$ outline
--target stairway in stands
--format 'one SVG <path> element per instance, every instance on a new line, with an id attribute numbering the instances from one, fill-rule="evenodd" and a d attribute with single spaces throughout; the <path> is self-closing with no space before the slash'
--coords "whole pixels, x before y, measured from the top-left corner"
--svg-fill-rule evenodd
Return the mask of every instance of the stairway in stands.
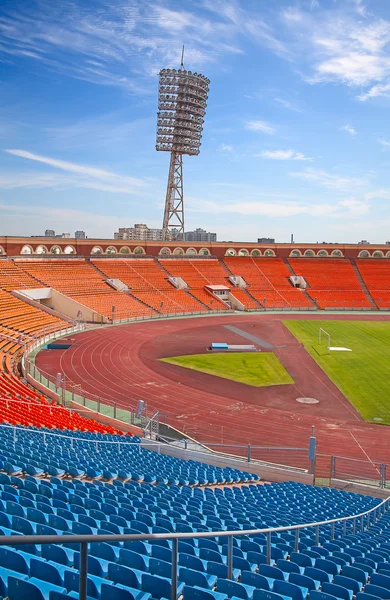
<path id="1" fill-rule="evenodd" d="M 319 307 L 315 299 L 310 297 L 305 289 L 302 289 L 302 293 L 308 301 L 308 305 L 309 307 L 311 303 L 314 304 L 315 308 L 319 310 Z M 294 271 L 287 258 L 283 258 L 283 261 L 286 265 L 288 269 L 291 274 L 291 276 L 296 276 L 296 274 Z"/>
<path id="2" fill-rule="evenodd" d="M 243 294 L 245 294 L 244 298 L 236 298 L 242 302 L 245 297 L 245 295 L 248 299 L 248 303 L 249 307 L 253 307 L 253 304 L 260 309 L 265 307 L 250 293 L 250 291 L 246 288 L 233 287 L 231 291 L 232 294 L 235 295 L 235 290 L 242 290 Z M 221 264 L 229 275 L 231 276 L 235 276 L 235 275 L 224 261 L 225 260 L 220 260 Z M 248 306 L 245 307 L 248 308 Z"/>
<path id="3" fill-rule="evenodd" d="M 365 295 L 373 310 L 378 310 L 378 306 L 375 302 L 368 289 L 366 285 L 356 264 L 356 263 L 355 259 L 350 259 L 351 264 L 357 278 Z"/>

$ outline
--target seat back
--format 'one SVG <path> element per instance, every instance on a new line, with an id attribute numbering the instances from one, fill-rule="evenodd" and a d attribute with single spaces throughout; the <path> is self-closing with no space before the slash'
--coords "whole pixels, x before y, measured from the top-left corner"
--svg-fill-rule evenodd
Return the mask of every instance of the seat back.
<path id="1" fill-rule="evenodd" d="M 333 583 L 325 582 L 322 585 L 322 591 L 343 600 L 352 600 L 352 595 L 351 591 L 344 587 Z"/>
<path id="2" fill-rule="evenodd" d="M 142 576 L 142 590 L 151 594 L 153 598 L 157 599 L 164 598 L 171 598 L 171 582 L 164 578 L 154 575 L 144 573 Z"/>
<path id="3" fill-rule="evenodd" d="M 186 585 L 183 589 L 183 594 L 184 600 L 215 600 L 215 596 L 213 593 L 203 589 Z"/>
<path id="4" fill-rule="evenodd" d="M 260 565 L 259 566 L 259 573 L 269 578 L 283 580 L 284 582 L 284 577 L 283 572 L 279 568 L 268 565 L 262 564 Z"/>
<path id="5" fill-rule="evenodd" d="M 37 586 L 27 581 L 22 580 L 11 576 L 8 579 L 8 597 L 17 600 L 22 600 L 26 599 L 31 600 L 45 600 L 41 592 Z"/>
<path id="6" fill-rule="evenodd" d="M 3 547 L 0 547 L 0 566 L 5 568 L 11 570 L 24 574 L 29 574 L 29 568 L 27 563 L 24 557 L 17 552 L 16 550 Z"/>
<path id="7" fill-rule="evenodd" d="M 295 600 L 304 600 L 303 594 L 301 588 L 293 583 L 284 581 L 277 580 L 274 582 L 273 591 L 276 593 L 278 593 L 283 596 L 287 596 Z"/>
<path id="8" fill-rule="evenodd" d="M 354 596 L 355 595 L 361 590 L 361 586 L 357 580 L 343 575 L 336 575 L 334 578 L 334 584 L 341 586 L 352 591 Z"/>
<path id="9" fill-rule="evenodd" d="M 108 568 L 108 578 L 116 584 L 120 584 L 125 585 L 138 589 L 139 587 L 138 579 L 135 572 L 131 568 L 121 565 L 113 563 L 109 563 Z"/>
<path id="10" fill-rule="evenodd" d="M 253 600 L 283 600 L 282 596 L 273 592 L 261 589 L 255 589 L 253 595 Z"/>
<path id="11" fill-rule="evenodd" d="M 370 583 L 374 584 L 387 589 L 390 590 L 390 576 L 386 574 L 379 573 L 373 573 L 370 579 Z"/>
<path id="12" fill-rule="evenodd" d="M 379 598 L 388 599 L 390 596 L 389 590 L 380 586 L 372 584 L 367 584 L 365 587 L 365 593 L 370 594 Z"/>

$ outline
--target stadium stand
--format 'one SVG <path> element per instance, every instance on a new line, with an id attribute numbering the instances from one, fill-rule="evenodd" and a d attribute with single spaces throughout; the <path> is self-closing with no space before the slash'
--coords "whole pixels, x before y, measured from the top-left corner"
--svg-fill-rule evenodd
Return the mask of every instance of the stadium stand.
<path id="1" fill-rule="evenodd" d="M 48 332 L 57 330 L 70 325 L 60 319 L 38 309 L 13 296 L 9 293 L 0 290 L 0 325 L 17 332 L 31 336 L 36 334 L 38 335 L 44 331 Z"/>
<path id="2" fill-rule="evenodd" d="M 382 259 L 371 259 L 367 260 L 363 259 L 358 259 L 356 262 L 357 267 L 372 297 L 379 308 L 384 308 L 388 309 L 390 306 L 390 265 Z"/>
<path id="3" fill-rule="evenodd" d="M 99 260 L 92 261 L 94 265 L 98 267 L 100 271 L 110 278 L 118 278 L 129 287 L 132 296 L 146 305 L 158 312 L 166 314 L 185 312 L 201 312 L 207 310 L 204 306 L 198 302 L 185 291 L 176 289 L 168 280 L 169 275 L 152 259 L 139 259 L 133 260 Z"/>
<path id="4" fill-rule="evenodd" d="M 11 291 L 21 289 L 30 289 L 38 287 L 42 287 L 40 283 L 13 262 L 9 260 L 2 259 L 0 262 L 0 289 L 7 291 Z"/>
<path id="5" fill-rule="evenodd" d="M 46 286 L 51 287 L 110 319 L 113 315 L 113 310 L 118 315 L 135 316 L 150 315 L 150 309 L 131 296 L 114 291 L 104 280 L 103 275 L 96 270 L 92 265 L 83 259 L 71 259 L 65 260 L 57 259 L 27 261 L 26 260 L 18 261 L 18 265 L 27 273 Z"/>
<path id="6" fill-rule="evenodd" d="M 124 439 L 119 458 L 115 437 L 89 433 L 81 439 L 72 432 L 67 436 L 47 435 L 44 444 L 34 428 L 18 429 L 15 436 L 12 428 L 0 427 L 0 531 L 5 535 L 85 534 L 97 537 L 89 546 L 87 597 L 104 600 L 146 600 L 171 598 L 172 574 L 172 542 L 162 538 L 144 541 L 98 542 L 98 534 L 211 533 L 203 539 L 186 538 L 178 542 L 177 596 L 187 600 L 226 600 L 231 597 L 246 600 L 305 600 L 309 593 L 316 600 L 353 600 L 372 600 L 372 596 L 388 598 L 390 587 L 389 513 L 382 514 L 368 531 L 355 532 L 348 521 L 345 532 L 343 523 L 322 526 L 317 540 L 315 528 L 301 528 L 298 544 L 292 531 L 271 533 L 270 564 L 267 564 L 266 536 L 261 534 L 238 535 L 233 541 L 232 580 L 228 580 L 227 537 L 213 536 L 213 532 L 257 529 L 319 521 L 361 513 L 379 505 L 379 499 L 327 488 L 317 488 L 293 482 L 262 485 L 255 483 L 256 475 L 178 459 L 141 448 L 138 438 Z M 10 600 L 61 600 L 78 597 L 81 558 L 76 537 L 73 543 L 29 544 L 24 547 L 0 546 L 0 594 Z M 100 448 L 91 459 L 86 449 L 91 444 Z M 222 484 L 216 488 L 200 487 L 204 482 Z M 241 481 L 240 486 L 230 484 Z"/>
<path id="7" fill-rule="evenodd" d="M 191 295 L 205 305 L 210 310 L 229 310 L 229 307 L 223 302 L 205 289 L 206 285 L 223 285 L 229 288 L 232 287 L 228 279 L 229 273 L 225 271 L 219 261 L 213 259 L 192 261 L 188 259 L 184 260 L 176 259 L 160 259 L 159 262 L 172 277 L 181 277 L 189 287 Z"/>
<path id="8" fill-rule="evenodd" d="M 330 308 L 353 308 L 357 307 L 364 308 L 372 308 L 364 292 L 349 260 L 339 258 L 335 259 L 328 258 L 326 259 L 318 258 L 314 259 L 304 258 L 291 258 L 289 262 L 296 275 L 304 277 L 309 286 L 306 291 L 321 309 Z"/>
<path id="9" fill-rule="evenodd" d="M 271 533 L 270 564 L 267 564 L 267 535 L 239 531 L 309 523 L 358 514 L 379 505 L 379 499 L 327 488 L 317 488 L 293 482 L 264 484 L 248 472 L 177 458 L 143 448 L 139 438 L 84 417 L 50 401 L 20 378 L 17 367 L 26 342 L 47 332 L 65 329 L 69 324 L 12 296 L 11 290 L 49 286 L 89 306 L 96 302 L 109 316 L 118 296 L 132 303 L 132 315 L 150 314 L 150 307 L 162 310 L 160 294 L 190 311 L 193 302 L 214 307 L 205 301 L 205 285 L 229 285 L 228 272 L 219 261 L 161 261 L 161 268 L 156 261 L 96 261 L 56 260 L 0 261 L 0 424 L 0 516 L 0 535 L 118 534 L 205 533 L 206 538 L 179 540 L 177 597 L 186 600 L 355 600 L 390 599 L 390 512 L 374 514 L 368 530 L 361 530 L 362 520 L 299 530 L 299 540 L 291 530 Z M 89 546 L 88 600 L 156 600 L 172 598 L 172 541 L 154 538 L 147 541 L 99 542 L 97 537 Z M 19 547 L 0 546 L 0 597 L 10 600 L 63 600 L 78 597 L 81 558 L 76 537 L 73 543 L 48 545 L 37 543 Z M 251 302 L 290 306 L 307 306 L 307 298 L 298 290 L 288 287 L 289 267 L 282 259 L 225 258 L 228 269 L 248 282 L 248 291 L 232 289 L 250 307 Z M 361 296 L 369 304 L 351 263 L 341 259 L 290 259 L 292 268 L 309 282 L 308 292 L 321 308 L 343 302 L 345 306 L 361 306 Z M 366 285 L 376 301 L 390 289 L 385 262 L 370 260 L 356 263 Z M 228 579 L 227 538 L 213 534 L 220 531 L 234 531 L 232 580 Z M 111 291 L 104 277 L 119 278 L 131 288 L 131 295 Z M 173 275 L 182 277 L 190 286 L 190 293 L 170 288 L 167 270 Z M 199 302 L 190 296 L 199 294 Z"/>
<path id="10" fill-rule="evenodd" d="M 288 278 L 291 274 L 285 262 L 280 258 L 225 257 L 224 261 L 229 270 L 236 276 L 241 276 L 247 284 L 246 289 L 255 300 L 262 306 L 266 306 L 276 308 L 313 307 L 312 302 L 303 294 L 301 290 L 293 288 Z"/>

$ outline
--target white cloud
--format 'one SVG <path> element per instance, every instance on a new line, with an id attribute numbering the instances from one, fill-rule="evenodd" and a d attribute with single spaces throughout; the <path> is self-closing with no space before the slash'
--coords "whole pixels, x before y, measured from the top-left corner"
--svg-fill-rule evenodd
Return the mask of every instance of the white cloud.
<path id="1" fill-rule="evenodd" d="M 363 3 L 358 0 L 351 0 L 338 3 L 322 3 L 315 15 L 310 12 L 293 8 L 285 10 L 282 14 L 283 20 L 293 37 L 291 43 L 297 54 L 304 58 L 305 63 L 312 73 L 304 74 L 304 79 L 311 84 L 326 82 L 335 82 L 357 87 L 370 88 L 361 92 L 359 97 L 362 101 L 376 96 L 389 94 L 390 66 L 389 50 L 390 40 L 390 21 L 383 18 L 379 18 L 367 12 Z"/>
<path id="2" fill-rule="evenodd" d="M 337 206 L 325 203 L 311 204 L 290 201 L 282 202 L 277 202 L 273 201 L 227 203 L 223 205 L 223 209 L 224 213 L 238 214 L 245 216 L 263 216 L 276 218 L 291 217 L 306 214 L 313 216 L 322 216 L 326 214 L 331 214 L 337 210 Z M 221 205 L 213 201 L 202 201 L 201 207 L 197 201 L 196 206 L 197 210 L 205 213 L 220 214 L 221 210 Z"/>
<path id="3" fill-rule="evenodd" d="M 224 214 L 233 214 L 245 217 L 251 216 L 255 217 L 257 216 L 280 219 L 298 216 L 309 216 L 315 218 L 329 217 L 333 219 L 352 218 L 357 218 L 369 212 L 369 205 L 367 199 L 361 200 L 354 198 L 349 198 L 336 202 L 316 202 L 293 200 L 280 201 L 271 197 L 268 200 L 247 202 L 224 202 L 223 207 Z M 194 207 L 194 212 L 200 212 L 208 214 L 221 214 L 221 206 L 218 202 L 190 198 L 188 204 Z"/>
<path id="4" fill-rule="evenodd" d="M 233 152 L 233 145 L 224 144 L 221 144 L 217 147 L 217 151 L 220 152 L 226 152 L 230 153 Z"/>
<path id="5" fill-rule="evenodd" d="M 31 174 L 30 184 L 27 175 L 24 179 L 24 187 L 37 187 L 41 181 L 43 187 L 47 187 L 51 185 L 74 185 L 82 187 L 117 193 L 132 194 L 138 193 L 140 189 L 144 188 L 147 184 L 143 179 L 119 175 L 115 173 L 94 167 L 69 162 L 39 155 L 26 151 L 18 149 L 8 149 L 4 151 L 16 157 L 26 159 L 44 164 L 68 173 L 73 176 L 69 179 L 62 175 L 60 178 L 35 173 Z M 13 178 L 8 175 L 0 176 L 0 186 L 9 187 L 20 187 L 16 181 L 12 184 Z"/>
<path id="6" fill-rule="evenodd" d="M 390 189 L 377 189 L 379 190 L 374 190 L 365 194 L 365 198 L 368 200 L 373 199 L 386 200 L 390 200 Z"/>
<path id="7" fill-rule="evenodd" d="M 355 198 L 349 198 L 344 200 L 339 203 L 342 207 L 344 207 L 348 210 L 349 216 L 357 218 L 368 213 L 370 208 L 368 202 L 363 200 L 359 200 Z"/>
<path id="8" fill-rule="evenodd" d="M 379 138 L 378 140 L 379 144 L 380 144 L 386 148 L 390 148 L 390 141 L 388 141 L 382 138 Z"/>
<path id="9" fill-rule="evenodd" d="M 312 161 L 313 159 L 305 156 L 301 153 L 290 149 L 288 150 L 272 150 L 264 151 L 260 153 L 254 155 L 255 157 L 259 157 L 271 159 L 276 160 L 289 160 L 308 161 Z"/>
<path id="10" fill-rule="evenodd" d="M 357 135 L 357 131 L 351 126 L 347 124 L 347 125 L 342 126 L 340 129 L 340 131 L 342 131 L 346 132 L 352 136 L 353 136 Z"/>
<path id="11" fill-rule="evenodd" d="M 365 101 L 371 98 L 379 97 L 381 96 L 385 97 L 389 97 L 390 95 L 390 83 L 385 83 L 387 84 L 379 84 L 375 85 L 366 92 L 358 96 L 358 100 Z"/>
<path id="12" fill-rule="evenodd" d="M 116 230 L 128 221 L 128 215 L 124 215 L 114 216 L 110 214 L 99 214 L 95 211 L 90 212 L 71 208 L 64 208 L 52 206 L 25 204 L 4 204 L 0 203 L 0 219 L 1 225 L 5 228 L 9 235 L 21 235 L 42 234 L 46 226 L 61 231 L 74 231 L 77 229 L 85 229 L 89 237 L 100 237 L 104 238 L 111 237 Z M 139 219 L 140 215 L 134 214 L 134 219 Z"/>
<path id="13" fill-rule="evenodd" d="M 284 99 L 279 98 L 275 98 L 274 101 L 278 103 L 284 107 L 285 108 L 294 112 L 302 113 L 302 110 L 298 108 L 295 104 L 290 101 L 288 101 Z"/>
<path id="14" fill-rule="evenodd" d="M 291 176 L 306 180 L 306 181 L 313 182 L 333 190 L 342 190 L 344 189 L 349 190 L 353 187 L 360 187 L 366 184 L 367 180 L 363 178 L 348 177 L 335 174 L 328 173 L 325 171 L 311 168 L 307 168 L 303 171 L 289 173 Z"/>
<path id="15" fill-rule="evenodd" d="M 245 124 L 246 129 L 257 132 L 269 134 L 274 134 L 275 132 L 275 127 L 269 123 L 265 121 L 259 120 L 250 120 L 252 121 L 247 121 Z"/>

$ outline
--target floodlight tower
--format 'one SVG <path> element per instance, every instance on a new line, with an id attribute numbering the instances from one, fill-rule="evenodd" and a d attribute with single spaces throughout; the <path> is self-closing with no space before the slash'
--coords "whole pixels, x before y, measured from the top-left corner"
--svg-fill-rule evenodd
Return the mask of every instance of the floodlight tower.
<path id="1" fill-rule="evenodd" d="M 163 240 L 178 239 L 184 239 L 183 157 L 184 154 L 191 155 L 199 155 L 210 81 L 204 75 L 185 70 L 183 62 L 184 46 L 182 48 L 181 69 L 162 69 L 159 74 L 159 87 L 156 150 L 171 152 L 163 225 Z"/>

